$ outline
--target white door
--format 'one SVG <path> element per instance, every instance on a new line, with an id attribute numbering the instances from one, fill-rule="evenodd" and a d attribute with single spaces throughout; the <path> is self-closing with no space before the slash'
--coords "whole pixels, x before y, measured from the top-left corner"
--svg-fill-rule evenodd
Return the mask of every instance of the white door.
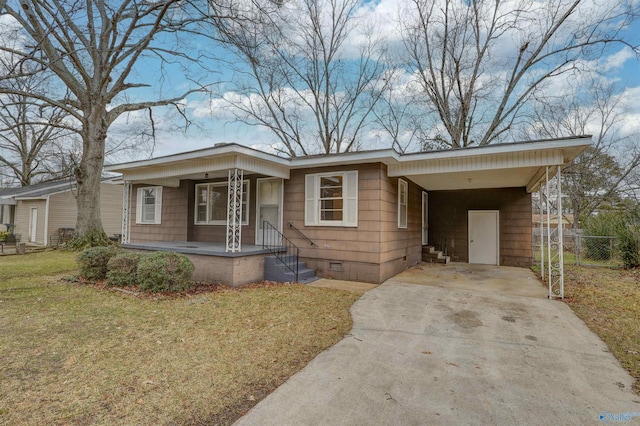
<path id="1" fill-rule="evenodd" d="M 29 242 L 35 243 L 37 239 L 37 208 L 33 207 L 30 210 L 29 236 Z"/>
<path id="2" fill-rule="evenodd" d="M 499 212 L 494 210 L 486 211 L 470 211 L 468 213 L 469 257 L 469 263 L 499 265 Z"/>
<path id="3" fill-rule="evenodd" d="M 422 192 L 422 245 L 428 245 L 428 195 L 426 192 Z"/>
<path id="4" fill-rule="evenodd" d="M 281 243 L 278 233 L 282 231 L 282 218 L 281 214 L 282 196 L 282 179 L 257 179 L 256 222 L 256 245 L 262 245 L 263 242 L 272 245 L 280 245 Z M 277 232 L 270 226 L 264 226 L 265 221 L 272 225 L 278 232 Z"/>

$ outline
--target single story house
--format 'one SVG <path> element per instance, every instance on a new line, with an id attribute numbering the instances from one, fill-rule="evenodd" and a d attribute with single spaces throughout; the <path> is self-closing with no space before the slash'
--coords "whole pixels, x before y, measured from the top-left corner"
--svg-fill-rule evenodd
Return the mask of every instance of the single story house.
<path id="1" fill-rule="evenodd" d="M 171 250 L 187 254 L 196 266 L 196 279 L 221 281 L 233 285 L 264 279 L 265 246 L 295 246 L 296 253 L 317 276 L 380 283 L 422 260 L 423 246 L 442 251 L 454 261 L 526 267 L 532 265 L 532 192 L 590 145 L 590 137 L 572 137 L 439 151 L 402 154 L 390 149 L 288 158 L 284 158 L 235 144 L 218 144 L 214 147 L 151 159 L 107 166 L 106 171 L 121 173 L 125 184 L 124 209 L 122 229 L 124 247 L 137 250 Z"/>
<path id="2" fill-rule="evenodd" d="M 77 207 L 75 194 L 76 186 L 75 181 L 70 179 L 35 184 L 24 187 L 0 190 L 0 224 L 13 228 L 13 233 L 21 235 L 21 242 L 43 245 L 49 245 L 57 243 L 60 229 L 70 230 L 75 228 L 77 216 Z M 101 216 L 104 229 L 108 235 L 119 234 L 121 230 L 122 216 L 123 190 L 122 182 L 117 179 L 109 178 L 101 181 Z"/>

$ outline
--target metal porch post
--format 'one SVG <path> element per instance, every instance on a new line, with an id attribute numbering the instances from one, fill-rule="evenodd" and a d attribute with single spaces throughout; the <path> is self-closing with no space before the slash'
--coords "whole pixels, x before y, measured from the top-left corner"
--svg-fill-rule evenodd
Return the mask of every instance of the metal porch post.
<path id="1" fill-rule="evenodd" d="M 243 170 L 239 169 L 230 169 L 228 177 L 228 192 L 227 215 L 226 252 L 241 252 L 241 233 L 242 211 L 242 194 Z"/>
<path id="2" fill-rule="evenodd" d="M 564 269 L 563 254 L 564 250 L 563 239 L 563 224 L 562 220 L 563 218 L 562 195 L 562 185 L 561 166 L 558 166 L 556 178 L 557 180 L 557 198 L 558 228 L 557 226 L 558 234 L 557 240 L 558 248 L 558 260 L 556 273 L 556 282 L 553 290 L 555 297 L 564 298 Z"/>
<path id="3" fill-rule="evenodd" d="M 130 181 L 125 181 L 123 191 L 123 202 L 122 225 L 121 232 L 122 234 L 121 239 L 121 243 L 129 243 L 129 223 L 130 207 L 132 191 L 132 185 Z"/>
<path id="4" fill-rule="evenodd" d="M 540 214 L 539 229 L 540 257 L 541 261 L 540 265 L 541 279 L 544 280 L 545 278 L 545 263 L 544 248 L 545 244 L 544 225 L 544 208 L 543 191 L 543 187 L 541 184 L 539 191 L 539 210 Z"/>
<path id="5" fill-rule="evenodd" d="M 547 197 L 547 226 L 548 234 L 547 238 L 548 248 L 548 256 L 547 260 L 548 264 L 548 277 L 549 298 L 564 298 L 563 253 L 562 211 L 562 205 L 561 198 L 562 194 L 561 179 L 561 166 L 558 166 L 556 177 L 557 181 L 556 191 L 557 211 L 557 226 L 552 233 L 550 223 L 551 212 L 549 200 L 549 194 L 551 186 L 548 177 L 549 168 L 547 166 L 547 181 L 546 185 Z"/>

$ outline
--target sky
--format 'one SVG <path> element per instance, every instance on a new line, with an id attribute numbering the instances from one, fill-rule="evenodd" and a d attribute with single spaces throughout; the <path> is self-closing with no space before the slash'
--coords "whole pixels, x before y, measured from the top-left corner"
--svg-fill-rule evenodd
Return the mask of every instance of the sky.
<path id="1" fill-rule="evenodd" d="M 227 83 L 233 76 L 222 60 L 218 63 L 210 63 L 210 73 L 200 72 L 200 77 L 219 83 L 215 86 L 216 94 L 209 96 L 194 94 L 183 99 L 185 111 L 192 122 L 186 131 L 178 130 L 183 123 L 177 113 L 169 108 L 154 110 L 154 120 L 157 125 L 156 142 L 152 151 L 148 146 L 136 152 L 107 159 L 107 162 L 117 162 L 170 154 L 208 147 L 221 142 L 233 142 L 272 152 L 274 137 L 270 130 L 237 122 L 229 108 L 219 97 L 233 93 L 232 87 Z M 607 50 L 599 60 L 584 63 L 583 67 L 600 71 L 603 79 L 616 83 L 621 100 L 618 108 L 624 116 L 623 133 L 627 135 L 640 134 L 640 60 L 630 48 L 618 45 Z M 144 60 L 136 67 L 136 71 L 130 80 L 148 82 L 152 88 L 130 93 L 131 97 L 151 95 L 156 97 L 158 93 L 174 96 L 192 87 L 179 67 L 165 68 L 162 76 L 159 65 L 152 60 Z M 410 0 L 378 0 L 361 2 L 356 13 L 361 24 L 372 24 L 377 34 L 387 37 L 398 47 L 400 13 L 397 8 Z M 116 121 L 109 133 L 115 138 L 125 137 L 132 124 L 146 118 L 147 112 L 137 112 Z M 205 41 L 193 39 L 183 49 L 190 52 L 207 49 L 224 59 L 232 60 L 231 55 Z M 549 90 L 569 97 L 580 83 L 574 76 L 568 79 L 557 79 Z M 370 149 L 391 147 L 389 141 L 377 131 L 369 130 L 366 134 L 364 148 Z M 513 51 L 516 41 L 512 38 L 498 44 L 493 55 L 498 58 L 505 51 Z M 345 55 L 356 53 L 361 36 L 355 32 L 344 47 Z M 637 44 L 640 31 L 640 20 L 626 30 L 625 34 Z M 603 0 L 596 4 L 603 6 L 618 0 Z M 6 22 L 0 16 L 0 29 Z M 505 0 L 507 4 L 518 0 Z"/>
<path id="2" fill-rule="evenodd" d="M 271 132 L 261 127 L 236 122 L 228 106 L 215 97 L 205 99 L 192 96 L 185 100 L 186 110 L 197 124 L 190 127 L 186 133 L 174 132 L 160 132 L 153 154 L 155 156 L 169 154 L 212 146 L 220 142 L 233 142 L 272 152 L 271 146 L 275 141 Z M 630 48 L 618 45 L 607 50 L 599 60 L 587 63 L 585 67 L 599 71 L 604 79 L 615 83 L 621 99 L 618 109 L 624 116 L 623 133 L 627 135 L 640 134 L 640 60 Z M 398 30 L 396 7 L 404 1 L 381 0 L 377 2 L 363 2 L 359 11 L 360 19 L 374 23 L 378 32 L 387 35 L 392 39 L 397 38 Z M 560 79 L 554 82 L 550 90 L 570 97 L 576 85 L 576 77 L 572 76 L 566 80 Z M 389 147 L 390 142 L 377 131 L 369 131 L 365 148 L 372 149 Z M 631 39 L 640 35 L 640 22 L 636 22 L 624 33 Z M 223 80 L 229 78 L 228 71 L 221 67 L 219 78 Z M 220 87 L 220 95 L 225 94 L 224 85 Z M 355 47 L 345 46 L 346 51 L 351 48 L 355 51 Z M 358 43 L 354 36 L 353 44 Z"/>

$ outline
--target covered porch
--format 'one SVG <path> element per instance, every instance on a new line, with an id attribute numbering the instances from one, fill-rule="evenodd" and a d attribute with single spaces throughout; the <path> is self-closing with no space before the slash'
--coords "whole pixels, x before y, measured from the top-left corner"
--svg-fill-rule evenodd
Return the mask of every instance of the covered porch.
<path id="1" fill-rule="evenodd" d="M 186 241 L 160 241 L 156 242 L 122 243 L 122 247 L 128 250 L 137 252 L 166 251 L 181 253 L 188 257 L 194 265 L 194 280 L 204 282 L 218 282 L 235 287 L 254 282 L 261 282 L 264 278 L 264 257 L 270 253 L 268 250 L 256 245 L 245 245 L 242 252 L 235 252 L 227 251 L 225 243 L 217 243 Z"/>

